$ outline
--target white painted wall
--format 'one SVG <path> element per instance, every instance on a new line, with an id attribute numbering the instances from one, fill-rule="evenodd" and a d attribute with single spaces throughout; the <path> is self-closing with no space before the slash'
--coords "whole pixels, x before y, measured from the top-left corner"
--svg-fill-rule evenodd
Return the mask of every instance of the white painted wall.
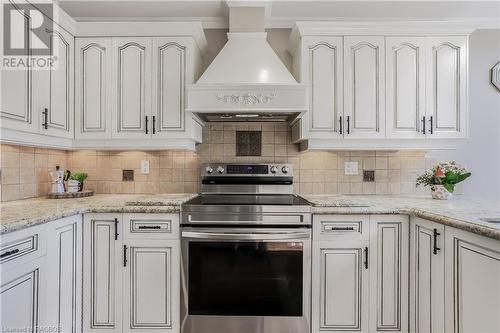
<path id="1" fill-rule="evenodd" d="M 471 34 L 469 44 L 470 49 L 469 54 L 469 139 L 462 141 L 454 151 L 431 151 L 427 155 L 433 159 L 442 160 L 454 159 L 466 165 L 472 172 L 472 176 L 465 182 L 460 190 L 466 196 L 487 198 L 500 200 L 500 92 L 491 83 L 491 69 L 500 59 L 500 30 L 487 29 L 489 30 L 478 30 Z"/>
<path id="2" fill-rule="evenodd" d="M 473 176 L 457 189 L 457 193 L 462 193 L 467 196 L 480 197 L 500 200 L 500 93 L 491 83 L 491 69 L 500 59 L 500 30 L 477 30 L 470 36 L 469 79 L 469 139 L 462 141 L 454 151 L 431 151 L 427 153 L 429 160 L 441 161 L 454 159 L 464 164 L 472 170 Z M 290 71 L 292 66 L 292 59 L 285 46 L 288 40 L 290 29 L 268 29 L 268 40 L 271 46 Z M 208 66 L 227 40 L 226 35 L 227 30 L 219 29 L 210 29 L 205 31 L 207 37 L 209 48 L 203 59 L 204 67 Z"/>

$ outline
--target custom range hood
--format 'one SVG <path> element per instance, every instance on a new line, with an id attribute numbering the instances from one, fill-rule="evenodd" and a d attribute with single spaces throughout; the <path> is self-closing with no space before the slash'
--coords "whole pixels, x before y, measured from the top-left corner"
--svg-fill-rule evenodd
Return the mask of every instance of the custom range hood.
<path id="1" fill-rule="evenodd" d="M 227 43 L 195 84 L 187 85 L 187 101 L 186 110 L 197 114 L 206 121 L 288 121 L 307 110 L 306 95 L 306 86 L 297 82 L 267 42 L 267 35 L 264 31 L 265 19 L 265 7 L 232 6 L 228 1 L 230 9 L 230 30 Z"/>

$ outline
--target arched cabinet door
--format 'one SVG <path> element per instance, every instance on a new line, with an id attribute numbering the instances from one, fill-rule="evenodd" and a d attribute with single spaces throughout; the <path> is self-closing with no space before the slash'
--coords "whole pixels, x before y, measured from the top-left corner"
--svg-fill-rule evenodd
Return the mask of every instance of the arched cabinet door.
<path id="1" fill-rule="evenodd" d="M 303 126 L 302 131 L 310 138 L 326 139 L 327 138 L 338 138 L 342 137 L 342 126 L 341 124 L 343 112 L 343 64 L 342 60 L 343 52 L 343 41 L 342 37 L 334 37 L 326 36 L 316 37 L 308 36 L 304 38 L 302 48 L 302 57 L 303 61 L 302 68 L 302 83 L 307 83 L 309 88 L 309 111 L 306 117 L 302 118 Z"/>
<path id="2" fill-rule="evenodd" d="M 464 36 L 449 36 L 445 37 L 431 37 L 427 38 L 427 68 L 426 72 L 427 76 L 427 135 L 432 138 L 461 138 L 467 136 L 467 83 L 468 77 L 467 54 L 467 48 L 468 38 Z"/>
<path id="3" fill-rule="evenodd" d="M 111 38 L 78 38 L 75 43 L 76 54 L 75 61 L 75 73 L 76 77 L 75 82 L 75 138 L 92 138 L 94 139 L 111 137 L 111 96 Z"/>
<path id="4" fill-rule="evenodd" d="M 113 90 L 112 94 L 113 102 L 113 137 L 118 138 L 146 138 L 151 136 L 150 122 L 151 108 L 151 38 L 143 37 L 145 38 L 136 37 L 138 38 L 113 38 L 112 46 L 113 56 Z"/>
<path id="5" fill-rule="evenodd" d="M 70 138 L 73 138 L 73 118 L 74 108 L 73 103 L 74 45 L 74 37 L 64 30 L 56 25 L 54 25 L 54 29 L 49 32 L 50 38 L 50 45 L 55 62 L 51 70 L 47 71 L 37 71 L 34 75 L 34 87 L 37 89 L 34 92 L 34 113 L 39 119 L 39 133 L 45 135 Z"/>
<path id="6" fill-rule="evenodd" d="M 345 139 L 351 138 L 355 139 L 366 138 L 364 139 L 385 138 L 385 72 L 384 68 L 385 60 L 384 36 L 351 36 L 344 38 L 344 115 Z"/>
<path id="7" fill-rule="evenodd" d="M 424 128 L 425 114 L 425 37 L 386 37 L 386 108 L 387 130 L 387 137 L 392 138 L 407 138 L 412 139 L 421 138 L 425 138 Z"/>

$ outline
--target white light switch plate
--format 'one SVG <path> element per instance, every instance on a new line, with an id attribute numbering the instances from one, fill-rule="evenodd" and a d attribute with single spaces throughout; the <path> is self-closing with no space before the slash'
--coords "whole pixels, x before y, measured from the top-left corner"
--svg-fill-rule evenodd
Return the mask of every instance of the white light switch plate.
<path id="1" fill-rule="evenodd" d="M 358 175 L 358 162 L 345 162 L 345 175 Z"/>
<path id="2" fill-rule="evenodd" d="M 150 172 L 150 166 L 149 161 L 141 161 L 141 174 L 149 174 Z"/>

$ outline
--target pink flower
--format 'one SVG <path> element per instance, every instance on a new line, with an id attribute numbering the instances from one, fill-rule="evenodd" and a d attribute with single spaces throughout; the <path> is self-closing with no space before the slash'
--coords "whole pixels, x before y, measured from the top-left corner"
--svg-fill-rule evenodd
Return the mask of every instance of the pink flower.
<path id="1" fill-rule="evenodd" d="M 435 175 L 436 177 L 440 178 L 444 178 L 445 176 L 445 174 L 444 169 L 439 166 L 436 168 Z"/>

